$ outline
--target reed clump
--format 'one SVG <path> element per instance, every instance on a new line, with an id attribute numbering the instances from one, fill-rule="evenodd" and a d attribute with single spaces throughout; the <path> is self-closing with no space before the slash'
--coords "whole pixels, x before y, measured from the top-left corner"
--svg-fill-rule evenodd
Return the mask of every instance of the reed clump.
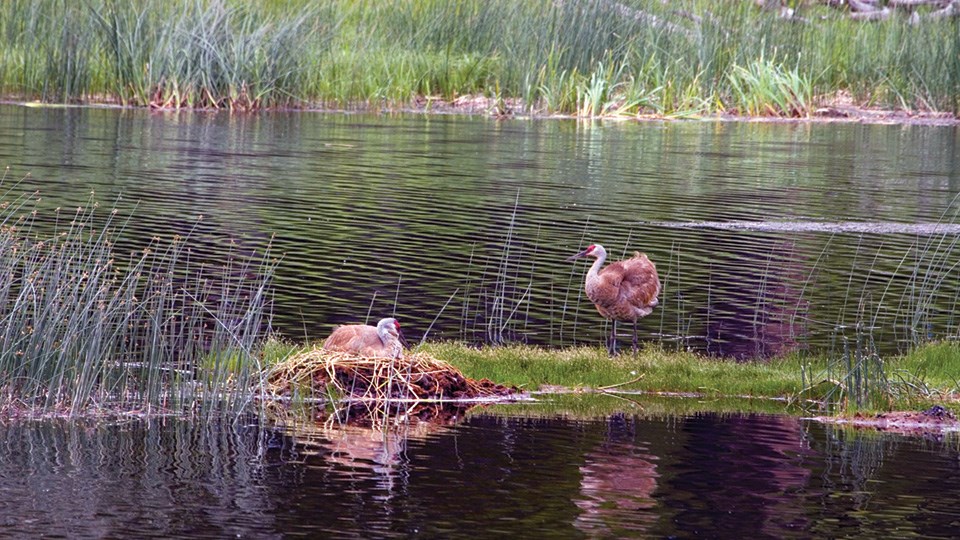
<path id="1" fill-rule="evenodd" d="M 877 351 L 872 335 L 859 329 L 852 338 L 842 337 L 842 353 L 828 355 L 825 367 L 818 371 L 811 369 L 807 363 L 801 363 L 801 375 L 804 386 L 797 396 L 805 397 L 817 396 L 823 407 L 829 410 L 844 412 L 854 412 L 860 410 L 889 410 L 897 398 L 909 400 L 913 395 L 905 388 L 896 384 L 886 370 L 886 363 Z"/>
<path id="2" fill-rule="evenodd" d="M 239 410 L 249 402 L 260 372 L 254 348 L 269 331 L 270 288 L 274 267 L 268 253 L 261 257 L 229 252 L 216 262 L 204 262 L 191 250 L 192 232 L 168 238 L 156 237 L 126 254 L 117 247 L 128 222 L 114 210 L 101 217 L 96 201 L 74 210 L 43 210 L 35 193 L 0 204 L 0 345 L 0 410 L 7 415 L 153 414 L 180 413 L 198 408 Z"/>
<path id="3" fill-rule="evenodd" d="M 864 411 L 883 411 L 925 408 L 935 404 L 956 402 L 960 394 L 960 348 L 953 342 L 932 342 L 916 345 L 908 352 L 902 355 L 883 357 L 878 352 L 872 335 L 859 328 L 854 336 L 843 339 L 842 351 L 814 362 L 809 359 L 800 361 L 802 388 L 797 394 L 801 399 L 815 398 L 820 408 L 846 414 Z"/>
<path id="4" fill-rule="evenodd" d="M 752 2 L 697 0 L 616 2 L 592 0 L 503 0 L 354 2 L 346 0 L 200 0 L 188 2 L 89 0 L 82 2 L 35 2 L 13 0 L 0 3 L 0 93 L 19 98 L 58 102 L 107 101 L 136 106 L 249 109 L 323 105 L 380 107 L 453 101 L 468 94 L 489 97 L 499 113 L 508 101 L 526 112 L 587 116 L 659 115 L 676 116 L 729 112 L 803 117 L 815 110 L 814 96 L 852 95 L 858 103 L 957 113 L 960 108 L 960 46 L 955 17 L 926 18 L 919 25 L 900 15 L 869 23 L 853 20 L 842 10 L 796 1 L 796 15 L 787 19 Z"/>
<path id="5" fill-rule="evenodd" d="M 334 401 L 340 400 L 380 402 L 396 401 L 449 400 L 462 400 L 512 395 L 516 389 L 496 384 L 487 379 L 475 380 L 467 378 L 455 367 L 426 353 L 418 352 L 396 359 L 360 356 L 343 352 L 313 348 L 290 356 L 273 367 L 268 377 L 267 393 L 274 396 L 322 397 Z"/>

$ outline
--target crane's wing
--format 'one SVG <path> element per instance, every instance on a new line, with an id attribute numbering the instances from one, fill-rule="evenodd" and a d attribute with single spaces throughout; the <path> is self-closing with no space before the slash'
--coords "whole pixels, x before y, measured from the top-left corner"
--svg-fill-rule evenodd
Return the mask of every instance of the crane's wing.
<path id="1" fill-rule="evenodd" d="M 633 258 L 622 261 L 624 268 L 623 279 L 621 283 L 621 296 L 636 307 L 653 307 L 659 304 L 658 297 L 661 285 L 655 265 L 645 254 L 637 252 Z"/>
<path id="2" fill-rule="evenodd" d="M 601 314 L 606 317 L 627 320 L 647 315 L 658 303 L 658 297 L 661 285 L 655 266 L 644 254 L 637 253 L 633 258 L 608 264 L 599 274 L 599 282 L 596 287 L 596 298 L 592 298 Z"/>
<path id="3" fill-rule="evenodd" d="M 324 342 L 323 348 L 327 350 L 336 350 L 346 352 L 355 352 L 365 344 L 365 329 L 363 325 L 345 325 L 337 327 L 331 335 Z"/>
<path id="4" fill-rule="evenodd" d="M 323 347 L 324 349 L 351 353 L 356 355 L 369 357 L 380 356 L 389 356 L 394 354 L 392 349 L 382 342 L 377 332 L 377 328 L 369 325 L 345 325 L 337 328 L 325 341 Z"/>

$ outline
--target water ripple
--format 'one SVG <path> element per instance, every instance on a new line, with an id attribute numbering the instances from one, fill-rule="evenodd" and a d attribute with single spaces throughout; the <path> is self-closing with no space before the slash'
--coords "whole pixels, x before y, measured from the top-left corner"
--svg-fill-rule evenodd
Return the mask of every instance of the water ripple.
<path id="1" fill-rule="evenodd" d="M 915 223 L 869 222 L 777 221 L 750 221 L 732 220 L 734 221 L 641 222 L 637 225 L 675 229 L 704 229 L 737 230 L 764 232 L 795 232 L 881 234 L 906 234 L 921 236 L 960 234 L 960 223 Z"/>
<path id="2" fill-rule="evenodd" d="M 582 124 L 575 121 L 499 122 L 484 118 L 277 113 L 249 115 L 0 107 L 0 151 L 20 189 L 42 191 L 41 224 L 54 221 L 43 209 L 84 205 L 92 196 L 131 215 L 119 252 L 136 251 L 151 237 L 193 232 L 193 256 L 216 263 L 228 248 L 252 252 L 271 244 L 282 261 L 277 273 L 274 322 L 280 332 L 297 339 L 321 339 L 337 324 L 396 314 L 414 342 L 431 327 L 431 338 L 485 342 L 506 340 L 545 345 L 601 344 L 609 328 L 582 294 L 585 266 L 563 261 L 588 243 L 602 243 L 613 258 L 643 250 L 657 265 L 664 285 L 659 309 L 641 322 L 642 337 L 674 346 L 739 357 L 768 356 L 799 347 L 830 347 L 845 330 L 867 322 L 879 346 L 891 351 L 917 336 L 943 337 L 960 332 L 960 318 L 954 316 L 960 286 L 950 273 L 960 260 L 954 245 L 960 165 L 952 130 L 898 126 L 675 123 L 663 124 Z"/>

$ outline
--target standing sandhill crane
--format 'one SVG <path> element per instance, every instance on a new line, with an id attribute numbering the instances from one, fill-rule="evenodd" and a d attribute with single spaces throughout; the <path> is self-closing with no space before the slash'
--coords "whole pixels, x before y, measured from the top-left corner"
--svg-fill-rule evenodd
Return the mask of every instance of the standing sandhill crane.
<path id="1" fill-rule="evenodd" d="M 661 286 L 654 263 L 644 254 L 637 252 L 632 258 L 612 263 L 601 270 L 607 255 L 605 249 L 600 244 L 594 244 L 566 260 L 571 261 L 588 256 L 596 259 L 586 275 L 585 288 L 587 296 L 595 305 L 602 316 L 613 321 L 613 327 L 608 346 L 609 354 L 616 354 L 616 322 L 621 321 L 631 321 L 633 325 L 633 349 L 635 353 L 638 347 L 637 320 L 650 314 L 654 307 L 658 305 L 658 296 Z"/>
<path id="2" fill-rule="evenodd" d="M 326 350 L 341 351 L 369 357 L 382 357 L 394 359 L 402 357 L 402 352 L 406 342 L 401 331 L 399 322 L 393 318 L 383 318 L 378 323 L 376 327 L 368 325 L 345 325 L 337 327 L 325 341 L 322 347 Z"/>

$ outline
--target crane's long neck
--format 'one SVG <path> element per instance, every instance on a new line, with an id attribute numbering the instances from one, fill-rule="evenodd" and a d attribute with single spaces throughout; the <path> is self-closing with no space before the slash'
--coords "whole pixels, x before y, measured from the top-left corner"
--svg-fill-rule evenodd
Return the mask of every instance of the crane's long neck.
<path id="1" fill-rule="evenodd" d="M 392 337 L 387 330 L 387 328 L 383 326 L 377 326 L 377 334 L 381 342 L 386 346 L 391 343 Z"/>
<path id="2" fill-rule="evenodd" d="M 587 281 L 596 278 L 605 261 L 606 257 L 606 251 L 600 250 L 597 254 L 595 260 L 592 265 L 588 271 L 587 276 Z"/>
<path id="3" fill-rule="evenodd" d="M 403 347 L 399 337 L 388 332 L 387 328 L 378 326 L 377 333 L 384 347 L 388 351 L 386 355 L 392 358 L 397 358 L 401 356 Z"/>

